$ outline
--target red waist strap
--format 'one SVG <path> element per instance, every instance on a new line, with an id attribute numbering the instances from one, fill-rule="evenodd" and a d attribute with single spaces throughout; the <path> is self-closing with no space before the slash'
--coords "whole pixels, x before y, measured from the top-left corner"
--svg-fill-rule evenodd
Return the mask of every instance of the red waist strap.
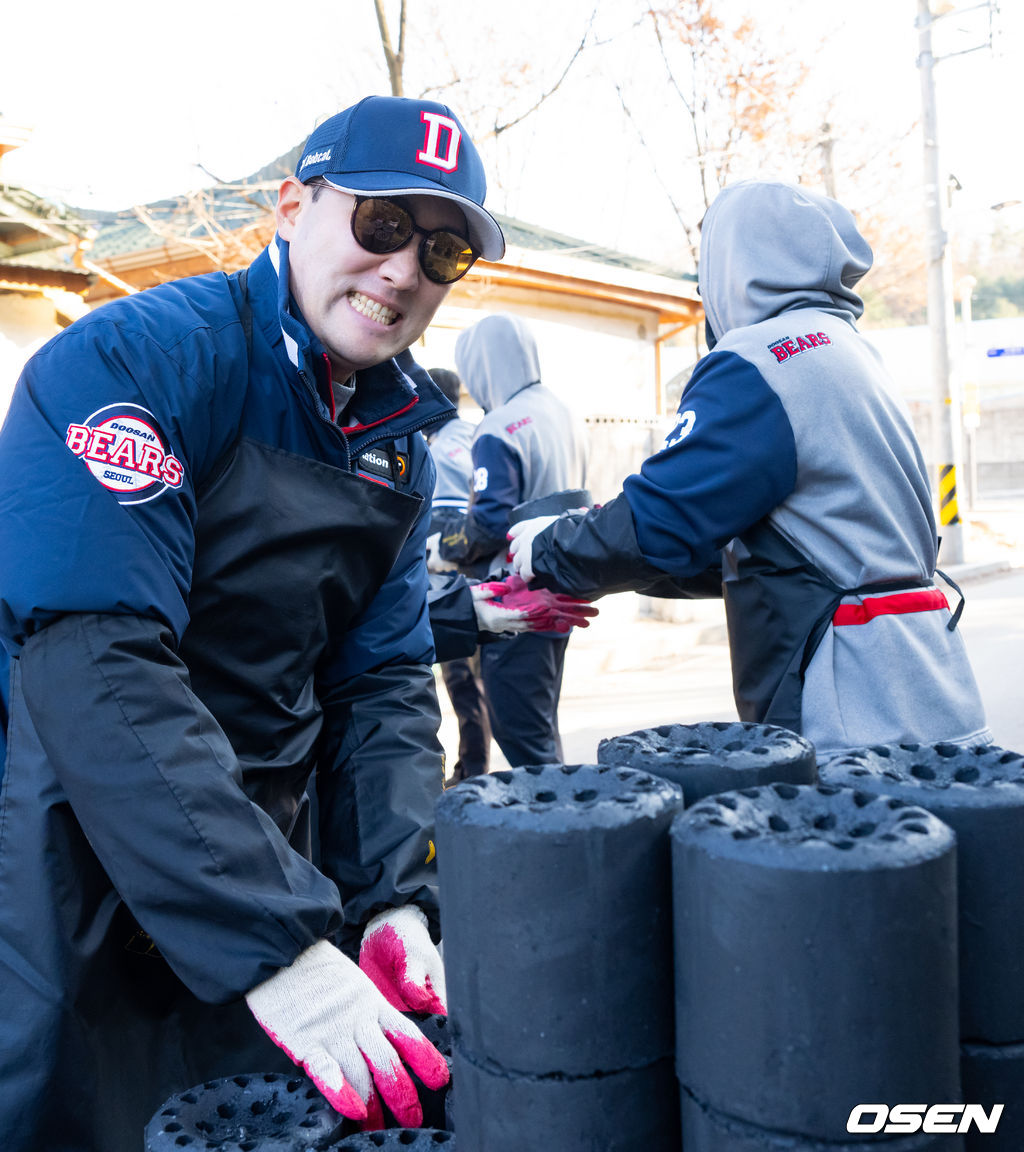
<path id="1" fill-rule="evenodd" d="M 924 590 L 870 598 L 858 604 L 843 604 L 836 609 L 832 622 L 834 626 L 861 625 L 878 616 L 893 614 L 903 614 L 948 609 L 948 603 L 944 594 L 938 589 Z"/>

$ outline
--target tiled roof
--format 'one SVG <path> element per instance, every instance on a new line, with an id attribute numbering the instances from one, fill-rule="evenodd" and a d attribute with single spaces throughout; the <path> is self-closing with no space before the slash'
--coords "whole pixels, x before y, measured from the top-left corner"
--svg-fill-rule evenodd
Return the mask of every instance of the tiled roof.
<path id="1" fill-rule="evenodd" d="M 244 180 L 234 184 L 216 185 L 190 197 L 184 196 L 144 206 L 143 212 L 151 216 L 161 232 L 172 232 L 184 239 L 202 237 L 205 225 L 194 212 L 195 197 L 202 197 L 204 210 L 218 227 L 229 230 L 253 223 L 273 209 L 281 180 L 293 171 L 301 150 L 301 146 L 281 156 Z M 535 251 L 554 252 L 605 265 L 653 274 L 688 283 L 696 283 L 696 276 L 678 269 L 645 260 L 496 213 L 509 246 Z M 114 213 L 80 212 L 99 232 L 90 255 L 95 262 L 161 245 L 161 240 L 143 220 L 134 208 Z"/>
<path id="2" fill-rule="evenodd" d="M 86 275 L 73 265 L 70 251 L 53 248 L 49 250 L 9 256 L 0 255 L 0 261 L 6 268 L 25 267 L 51 271 L 67 272 Z"/>
<path id="3" fill-rule="evenodd" d="M 6 287 L 57 287 L 80 293 L 86 290 L 91 280 L 90 274 L 72 265 L 72 254 L 88 227 L 63 206 L 17 186 L 0 185 L 0 282 Z"/>
<path id="4" fill-rule="evenodd" d="M 67 291 L 81 294 L 86 291 L 92 279 L 89 273 L 76 269 L 64 262 L 53 261 L 45 262 L 41 260 L 33 263 L 22 261 L 17 263 L 0 259 L 0 284 L 7 288 L 11 287 L 40 289 L 45 288 L 60 288 Z"/>
<path id="5" fill-rule="evenodd" d="M 88 230 L 88 225 L 71 209 L 14 185 L 0 184 L 0 258 L 21 260 L 29 254 L 72 244 Z"/>
<path id="6" fill-rule="evenodd" d="M 264 218 L 276 202 L 277 182 L 214 186 L 193 194 L 112 213 L 82 210 L 82 214 L 98 232 L 89 256 L 97 264 L 114 257 L 158 247 L 172 238 L 200 240 L 207 234 L 210 222 L 229 233 Z M 205 215 L 196 212 L 200 202 Z M 153 228 L 146 221 L 146 216 L 153 221 Z"/>

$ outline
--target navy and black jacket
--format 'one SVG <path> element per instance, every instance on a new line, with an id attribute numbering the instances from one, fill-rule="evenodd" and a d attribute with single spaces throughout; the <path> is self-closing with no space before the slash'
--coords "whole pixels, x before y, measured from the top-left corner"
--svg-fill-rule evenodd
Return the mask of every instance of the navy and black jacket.
<path id="1" fill-rule="evenodd" d="M 120 1146 L 101 1121 L 122 1091 L 143 1122 L 166 1096 L 208 1076 L 209 1066 L 171 1061 L 166 1034 L 151 1031 L 183 998 L 218 1005 L 237 999 L 324 936 L 349 944 L 376 908 L 414 902 L 436 915 L 431 821 L 442 774 L 424 555 L 434 468 L 420 431 L 447 415 L 451 407 L 422 371 L 412 379 L 393 360 L 361 374 L 342 430 L 331 420 L 327 359 L 289 303 L 286 244 L 276 240 L 241 278 L 216 274 L 179 281 L 100 308 L 48 343 L 26 366 L 0 436 L 0 639 L 3 645 L 6 758 L 0 814 L 0 1124 L 8 1152 L 52 1145 L 72 1149 Z M 311 857 L 310 779 L 319 813 L 319 868 Z M 60 1119 L 46 1112 L 60 1093 Z"/>

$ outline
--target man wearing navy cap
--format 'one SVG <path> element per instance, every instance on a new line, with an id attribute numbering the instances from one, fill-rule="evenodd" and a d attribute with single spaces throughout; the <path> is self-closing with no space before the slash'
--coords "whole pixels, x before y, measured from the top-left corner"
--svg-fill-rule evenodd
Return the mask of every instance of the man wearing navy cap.
<path id="1" fill-rule="evenodd" d="M 276 237 L 247 270 L 180 280 L 103 306 L 52 340 L 27 364 L 0 436 L 0 628 L 6 754 L 0 816 L 0 1124 L 5 1152 L 137 1152 L 145 1125 L 168 1096 L 217 1077 L 302 1067 L 352 1127 L 382 1127 L 388 1118 L 415 1127 L 422 1114 L 406 1064 L 431 1088 L 447 1081 L 446 1062 L 402 1012 L 444 1012 L 444 977 L 439 955 L 431 812 L 443 784 L 424 555 L 434 471 L 422 433 L 451 410 L 426 373 L 401 354 L 421 336 L 450 287 L 480 257 L 502 257 L 502 231 L 484 208 L 485 182 L 479 154 L 451 109 L 433 102 L 371 97 L 320 125 L 279 194 Z"/>

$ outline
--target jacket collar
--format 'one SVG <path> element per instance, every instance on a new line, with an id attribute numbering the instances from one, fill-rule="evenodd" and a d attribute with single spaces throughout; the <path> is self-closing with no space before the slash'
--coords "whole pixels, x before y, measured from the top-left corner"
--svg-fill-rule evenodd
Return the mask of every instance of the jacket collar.
<path id="1" fill-rule="evenodd" d="M 418 367 L 407 353 L 356 373 L 356 392 L 344 416 L 345 430 L 356 432 L 372 428 L 393 418 L 402 417 L 402 426 L 421 428 L 445 417 L 452 407 L 426 372 Z M 261 287 L 269 276 L 272 280 L 277 309 L 274 324 L 280 331 L 286 356 L 299 375 L 315 382 L 322 380 L 327 362 L 324 348 L 303 319 L 289 288 L 289 244 L 277 235 L 253 264 L 253 274 Z M 320 414 L 326 419 L 331 420 L 330 402 L 318 390 L 316 398 Z M 269 302 L 270 289 L 259 287 L 255 293 L 254 309 Z"/>

